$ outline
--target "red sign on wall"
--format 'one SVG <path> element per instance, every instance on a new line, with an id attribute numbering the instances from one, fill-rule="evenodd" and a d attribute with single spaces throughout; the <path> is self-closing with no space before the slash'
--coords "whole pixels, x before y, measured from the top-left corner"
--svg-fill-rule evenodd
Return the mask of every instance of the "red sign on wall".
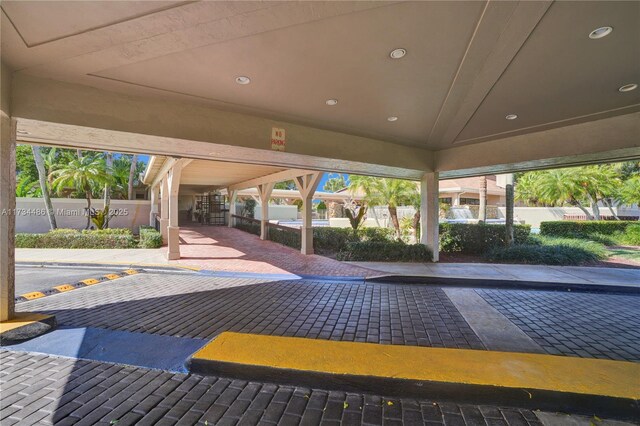
<path id="1" fill-rule="evenodd" d="M 278 151 L 285 151 L 285 146 L 286 142 L 285 137 L 285 129 L 281 128 L 276 128 L 272 128 L 271 143 L 271 149 Z"/>

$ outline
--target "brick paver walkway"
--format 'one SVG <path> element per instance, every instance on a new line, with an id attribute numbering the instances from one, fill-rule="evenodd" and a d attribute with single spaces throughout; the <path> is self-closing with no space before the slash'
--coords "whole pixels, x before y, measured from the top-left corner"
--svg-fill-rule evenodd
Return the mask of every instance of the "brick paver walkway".
<path id="1" fill-rule="evenodd" d="M 181 259 L 177 262 L 182 265 L 195 266 L 204 269 L 221 271 L 275 274 L 293 274 L 335 276 L 367 276 L 380 275 L 379 272 L 351 265 L 318 255 L 303 255 L 297 250 L 269 241 L 260 240 L 257 236 L 237 229 L 218 226 L 202 226 L 198 227 L 180 229 L 181 249 Z"/>
<path id="2" fill-rule="evenodd" d="M 475 349 L 484 349 L 483 344 L 441 289 L 431 287 L 302 280 L 290 281 L 273 281 L 211 277 L 200 275 L 156 274 L 146 273 L 79 290 L 71 297 L 62 294 L 20 304 L 18 309 L 54 313 L 61 325 L 95 327 L 128 331 L 210 339 L 224 331 L 377 343 Z"/>
<path id="3" fill-rule="evenodd" d="M 633 361 L 640 361 L 640 297 L 635 295 L 613 295 L 601 294 L 503 290 L 476 290 L 483 298 L 539 344 L 548 354 Z"/>
<path id="4" fill-rule="evenodd" d="M 152 370 L 97 362 L 59 358 L 33 354 L 0 351 L 2 399 L 0 410 L 0 422 L 5 426 L 16 424 L 33 425 L 137 425 L 257 425 L 317 425 L 419 425 L 497 425 L 542 426 L 535 414 L 529 410 L 501 409 L 495 407 L 462 405 L 413 399 L 386 398 L 381 396 L 320 390 L 193 375 L 175 374 Z"/>

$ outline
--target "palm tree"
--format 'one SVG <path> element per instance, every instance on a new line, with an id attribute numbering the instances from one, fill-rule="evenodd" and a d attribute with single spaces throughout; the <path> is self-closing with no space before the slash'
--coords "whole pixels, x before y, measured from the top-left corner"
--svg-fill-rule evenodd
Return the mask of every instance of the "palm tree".
<path id="1" fill-rule="evenodd" d="M 411 195 L 417 191 L 417 187 L 415 183 L 410 181 L 390 178 L 378 178 L 366 176 L 360 176 L 352 175 L 350 178 L 350 189 L 354 192 L 360 189 L 365 193 L 365 201 L 370 206 L 380 206 L 387 205 L 390 217 L 399 239 L 401 235 L 400 225 L 397 214 L 397 206 L 409 204 Z"/>
<path id="2" fill-rule="evenodd" d="M 87 222 L 86 229 L 89 229 L 91 222 L 91 203 L 93 187 L 97 185 L 101 185 L 106 183 L 108 179 L 105 169 L 105 164 L 103 159 L 94 155 L 85 155 L 80 158 L 73 159 L 56 170 L 51 172 L 50 177 L 53 179 L 52 186 L 59 194 L 67 188 L 72 187 L 79 193 L 84 193 L 87 201 Z"/>
<path id="3" fill-rule="evenodd" d="M 39 178 L 39 183 L 47 214 L 48 219 L 52 230 L 57 228 L 57 225 L 55 215 L 50 197 L 49 190 L 47 183 L 47 175 L 43 158 L 39 146 L 32 145 L 32 150 Z"/>
<path id="4" fill-rule="evenodd" d="M 640 205 L 640 174 L 630 177 L 629 179 L 625 180 L 617 195 L 617 199 L 622 203 L 630 205 L 637 204 L 635 205 Z"/>
<path id="5" fill-rule="evenodd" d="M 132 157 L 131 162 L 129 174 L 128 185 L 128 199 L 133 201 L 134 197 L 133 191 L 134 185 L 134 181 L 137 163 L 137 159 L 138 157 L 135 153 Z"/>
<path id="6" fill-rule="evenodd" d="M 323 190 L 327 192 L 336 192 L 347 187 L 347 182 L 345 178 L 342 174 L 330 174 L 328 179 L 323 186 Z"/>
<path id="7" fill-rule="evenodd" d="M 481 223 L 486 221 L 487 206 L 486 207 L 487 201 L 487 180 L 486 176 L 482 176 L 480 181 L 479 196 L 479 210 L 478 219 Z"/>
<path id="8" fill-rule="evenodd" d="M 113 154 L 110 152 L 105 152 L 105 172 L 109 179 L 105 182 L 104 191 L 104 228 L 108 228 L 110 216 L 109 217 L 111 194 L 111 184 L 113 181 Z"/>
<path id="9" fill-rule="evenodd" d="M 562 168 L 564 169 L 557 169 L 541 172 L 538 178 L 537 183 L 539 194 L 539 199 L 544 202 L 554 205 L 561 205 L 565 203 L 578 207 L 583 211 L 589 220 L 593 220 L 593 215 L 585 207 L 582 203 L 586 197 L 585 188 L 585 181 L 580 169 Z"/>

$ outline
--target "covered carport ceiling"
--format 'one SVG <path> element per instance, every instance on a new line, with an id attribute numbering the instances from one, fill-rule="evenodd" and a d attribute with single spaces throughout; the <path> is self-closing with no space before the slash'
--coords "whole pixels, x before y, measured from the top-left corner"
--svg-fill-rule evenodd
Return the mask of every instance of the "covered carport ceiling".
<path id="1" fill-rule="evenodd" d="M 357 161 L 361 164 L 335 162 L 339 169 L 366 173 L 364 163 L 392 168 L 371 168 L 371 174 L 417 177 L 421 171 L 482 167 L 588 154 L 613 150 L 639 148 L 638 138 L 633 136 L 640 109 L 640 91 L 618 92 L 619 86 L 640 81 L 640 2 L 125 2 L 89 2 L 83 3 L 2 1 L 2 61 L 13 69 L 15 117 L 167 137 L 269 150 L 268 145 L 254 136 L 269 133 L 271 125 L 285 127 L 292 140 L 285 153 L 245 154 L 202 148 L 192 158 L 221 155 L 232 160 L 329 170 L 333 163 L 315 159 Z M 232 112 L 268 120 L 243 126 L 216 111 Z M 584 122 L 594 123 L 589 129 L 605 137 L 585 144 L 582 140 Z M 591 31 L 604 25 L 614 27 L 610 36 L 595 40 L 588 38 Z M 541 134 L 562 127 L 564 144 Z M 390 51 L 401 46 L 408 54 L 397 61 L 389 57 Z M 45 140 L 36 126 L 30 129 L 32 140 Z M 235 84 L 236 76 L 251 77 L 249 85 Z M 622 128 L 608 119 L 629 116 Z M 490 149 L 464 150 L 490 142 Z M 335 133 L 312 133 L 309 129 L 324 129 Z M 103 96 L 109 92 L 124 94 L 121 98 Z M 336 106 L 325 105 L 327 99 L 338 99 Z M 507 114 L 518 114 L 517 120 L 505 120 Z M 289 153 L 309 156 L 288 159 Z M 81 91 L 87 85 L 100 91 Z M 146 99 L 156 103 L 145 109 Z M 175 111 L 166 112 L 175 101 Z M 168 102 L 163 110 L 158 102 Z"/>
<path id="2" fill-rule="evenodd" d="M 274 167 L 213 161 L 201 160 L 194 160 L 187 165 L 182 171 L 181 178 L 181 185 L 199 185 L 213 187 L 226 187 L 232 184 L 276 173 L 284 169 Z"/>

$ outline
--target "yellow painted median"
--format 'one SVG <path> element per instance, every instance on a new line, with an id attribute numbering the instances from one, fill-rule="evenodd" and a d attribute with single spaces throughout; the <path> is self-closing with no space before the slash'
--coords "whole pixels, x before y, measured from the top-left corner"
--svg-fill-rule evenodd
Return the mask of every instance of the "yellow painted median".
<path id="1" fill-rule="evenodd" d="M 271 336 L 225 332 L 201 349 L 193 356 L 194 360 L 221 362 L 340 375 L 366 376 L 448 383 L 454 383 L 543 390 L 633 399 L 640 400 L 640 363 L 547 355 L 393 345 L 386 345 Z"/>

